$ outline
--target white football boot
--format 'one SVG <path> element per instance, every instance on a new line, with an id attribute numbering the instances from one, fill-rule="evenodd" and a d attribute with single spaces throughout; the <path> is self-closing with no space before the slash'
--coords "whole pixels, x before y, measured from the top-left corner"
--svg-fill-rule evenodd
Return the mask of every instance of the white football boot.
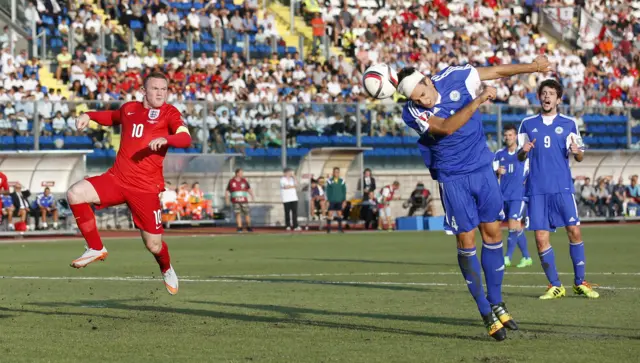
<path id="1" fill-rule="evenodd" d="M 78 258 L 72 261 L 71 266 L 75 268 L 82 268 L 95 261 L 104 261 L 108 255 L 107 249 L 103 247 L 101 250 L 96 250 L 85 247 L 86 249 L 84 253 Z"/>
<path id="2" fill-rule="evenodd" d="M 178 292 L 179 284 L 178 277 L 175 271 L 171 265 L 169 269 L 164 273 L 163 274 L 164 283 L 167 290 L 171 295 L 176 295 Z"/>

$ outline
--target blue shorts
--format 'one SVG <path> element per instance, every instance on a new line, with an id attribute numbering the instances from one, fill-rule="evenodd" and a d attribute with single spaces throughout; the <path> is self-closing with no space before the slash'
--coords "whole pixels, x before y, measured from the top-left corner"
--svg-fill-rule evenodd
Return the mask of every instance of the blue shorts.
<path id="1" fill-rule="evenodd" d="M 493 170 L 490 166 L 455 180 L 440 182 L 441 197 L 445 212 L 445 229 L 449 230 L 455 234 L 472 231 L 481 223 L 488 223 L 504 220 L 503 205 L 503 200 L 499 185 Z"/>
<path id="2" fill-rule="evenodd" d="M 535 231 L 539 230 L 554 231 L 559 227 L 573 226 L 580 224 L 577 207 L 573 193 L 557 193 L 555 194 L 545 194 L 529 196 L 528 208 L 529 224 L 528 229 Z"/>
<path id="3" fill-rule="evenodd" d="M 504 206 L 505 220 L 512 220 L 521 221 L 524 215 L 526 204 L 525 200 L 520 201 L 516 200 L 511 200 L 509 201 L 504 201 Z"/>

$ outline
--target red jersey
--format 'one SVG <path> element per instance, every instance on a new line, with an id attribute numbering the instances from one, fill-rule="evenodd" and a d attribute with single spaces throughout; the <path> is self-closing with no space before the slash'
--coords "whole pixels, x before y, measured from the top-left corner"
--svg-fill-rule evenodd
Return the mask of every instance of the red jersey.
<path id="1" fill-rule="evenodd" d="M 5 191 L 9 191 L 8 179 L 4 173 L 0 172 L 0 192 Z"/>
<path id="2" fill-rule="evenodd" d="M 229 182 L 227 187 L 227 191 L 229 191 L 232 203 L 248 203 L 248 199 L 250 186 L 247 180 L 243 178 L 237 180 L 234 176 Z"/>
<path id="3" fill-rule="evenodd" d="M 163 163 L 167 151 L 166 147 L 154 152 L 148 146 L 151 141 L 160 137 L 167 137 L 177 132 L 178 128 L 185 126 L 180 113 L 173 105 L 165 104 L 158 109 L 148 109 L 144 107 L 142 102 L 128 102 L 112 115 L 113 124 L 121 124 L 121 144 L 114 165 L 109 171 L 115 175 L 120 181 L 130 189 L 154 193 L 159 193 L 164 190 Z"/>

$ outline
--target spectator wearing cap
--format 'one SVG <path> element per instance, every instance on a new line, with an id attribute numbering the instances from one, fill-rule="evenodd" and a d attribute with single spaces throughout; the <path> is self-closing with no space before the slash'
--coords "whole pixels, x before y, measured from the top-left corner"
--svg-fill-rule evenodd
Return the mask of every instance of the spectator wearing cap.
<path id="1" fill-rule="evenodd" d="M 291 168 L 284 168 L 283 175 L 280 181 L 281 196 L 285 213 L 285 225 L 287 231 L 293 230 L 300 231 L 297 220 L 297 207 L 298 203 L 297 188 L 297 184 Z"/>

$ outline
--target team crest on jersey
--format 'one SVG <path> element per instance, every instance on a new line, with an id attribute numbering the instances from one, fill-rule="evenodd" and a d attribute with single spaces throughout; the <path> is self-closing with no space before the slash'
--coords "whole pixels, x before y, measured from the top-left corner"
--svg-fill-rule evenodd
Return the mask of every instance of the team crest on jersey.
<path id="1" fill-rule="evenodd" d="M 150 109 L 148 114 L 148 118 L 152 120 L 154 120 L 158 118 L 160 114 L 160 110 L 158 109 Z"/>
<path id="2" fill-rule="evenodd" d="M 558 134 L 562 134 L 563 130 L 563 128 L 559 126 L 555 129 L 555 132 Z"/>
<path id="3" fill-rule="evenodd" d="M 459 101 L 460 99 L 460 92 L 455 90 L 450 93 L 450 99 L 453 101 Z"/>

